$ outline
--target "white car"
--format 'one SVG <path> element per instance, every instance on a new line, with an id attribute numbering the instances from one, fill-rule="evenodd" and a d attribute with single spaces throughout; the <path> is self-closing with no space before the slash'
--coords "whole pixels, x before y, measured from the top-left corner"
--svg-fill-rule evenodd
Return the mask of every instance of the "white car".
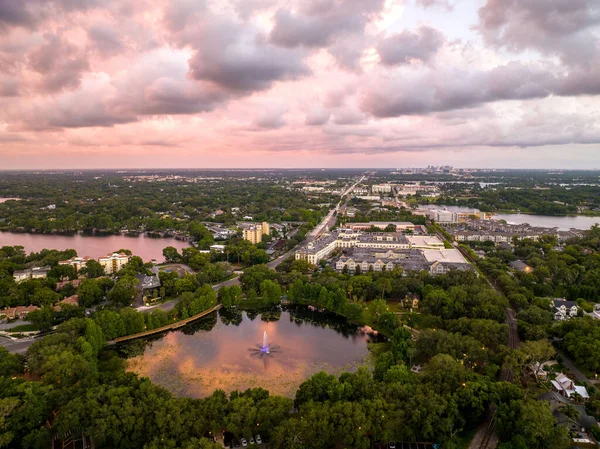
<path id="1" fill-rule="evenodd" d="M 251 436 L 249 440 L 249 444 L 251 444 L 251 445 L 255 443 L 254 438 Z"/>
<path id="2" fill-rule="evenodd" d="M 247 447 L 248 445 L 248 444 L 245 438 L 243 438 L 242 437 L 241 442 L 242 447 Z"/>
<path id="3" fill-rule="evenodd" d="M 262 440 L 260 436 L 261 435 L 256 435 L 255 438 L 256 444 L 260 445 L 261 443 L 262 445 Z"/>

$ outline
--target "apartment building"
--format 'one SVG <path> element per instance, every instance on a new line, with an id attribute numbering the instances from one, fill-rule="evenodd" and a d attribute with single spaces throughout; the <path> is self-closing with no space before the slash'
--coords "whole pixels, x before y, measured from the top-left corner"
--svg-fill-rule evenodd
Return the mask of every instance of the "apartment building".
<path id="1" fill-rule="evenodd" d="M 263 222 L 260 224 L 256 224 L 249 227 L 243 229 L 243 238 L 249 241 L 253 244 L 256 244 L 262 242 L 263 235 L 270 235 L 270 230 L 268 222 Z"/>
<path id="2" fill-rule="evenodd" d="M 46 278 L 51 268 L 50 266 L 45 266 L 43 267 L 34 267 L 26 270 L 14 271 L 13 277 L 17 283 L 21 282 L 25 280 L 34 279 L 39 279 Z"/>
<path id="3" fill-rule="evenodd" d="M 124 253 L 113 253 L 103 257 L 99 258 L 98 261 L 104 268 L 105 274 L 112 274 L 116 273 L 122 269 L 130 260 L 132 257 Z"/>
<path id="4" fill-rule="evenodd" d="M 90 260 L 91 260 L 88 256 L 82 257 L 78 257 L 76 256 L 72 258 L 64 261 L 59 261 L 59 265 L 72 265 L 75 269 L 77 273 L 81 268 L 85 267 L 85 264 Z"/>
<path id="5" fill-rule="evenodd" d="M 377 185 L 373 185 L 371 188 L 372 193 L 376 194 L 385 193 L 391 193 L 392 191 L 392 186 L 389 184 L 381 184 Z"/>

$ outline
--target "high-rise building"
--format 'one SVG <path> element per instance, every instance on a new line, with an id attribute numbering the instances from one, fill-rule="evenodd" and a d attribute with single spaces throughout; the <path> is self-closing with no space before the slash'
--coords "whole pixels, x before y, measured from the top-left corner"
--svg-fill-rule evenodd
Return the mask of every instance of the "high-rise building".
<path id="1" fill-rule="evenodd" d="M 261 243 L 263 234 L 270 235 L 270 230 L 268 222 L 263 222 L 260 224 L 256 224 L 244 229 L 243 232 L 243 238 L 249 241 L 253 244 Z"/>

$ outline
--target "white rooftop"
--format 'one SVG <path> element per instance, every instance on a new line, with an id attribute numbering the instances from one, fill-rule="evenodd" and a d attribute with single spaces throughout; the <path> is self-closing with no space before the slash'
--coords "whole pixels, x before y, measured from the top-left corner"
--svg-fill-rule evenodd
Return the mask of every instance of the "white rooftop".
<path id="1" fill-rule="evenodd" d="M 438 262 L 459 263 L 468 263 L 457 249 L 423 249 L 422 251 L 427 261 L 431 262 L 440 261 Z"/>

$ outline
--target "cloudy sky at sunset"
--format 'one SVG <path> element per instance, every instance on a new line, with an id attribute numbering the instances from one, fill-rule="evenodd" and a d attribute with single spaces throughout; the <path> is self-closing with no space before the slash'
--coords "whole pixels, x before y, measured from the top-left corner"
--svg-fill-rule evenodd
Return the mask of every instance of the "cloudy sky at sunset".
<path id="1" fill-rule="evenodd" d="M 600 0 L 0 0 L 0 168 L 235 167 L 391 167 L 447 164 L 466 167 L 600 168 Z"/>

